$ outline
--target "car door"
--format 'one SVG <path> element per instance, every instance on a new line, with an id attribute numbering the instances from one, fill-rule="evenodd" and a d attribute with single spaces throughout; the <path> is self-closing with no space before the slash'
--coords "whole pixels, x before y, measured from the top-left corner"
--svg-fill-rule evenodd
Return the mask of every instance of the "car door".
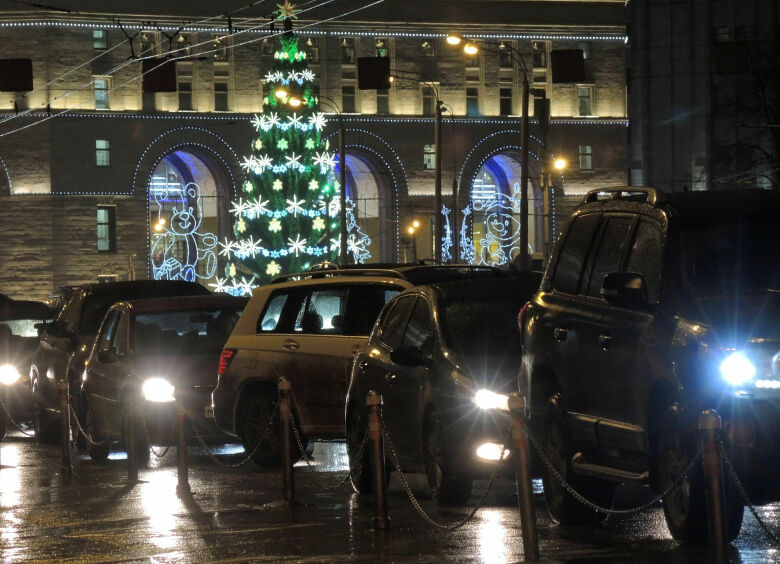
<path id="1" fill-rule="evenodd" d="M 88 366 L 84 389 L 87 406 L 102 417 L 104 422 L 108 422 L 111 428 L 118 433 L 120 422 L 118 405 L 120 393 L 126 375 L 124 364 L 126 358 L 128 339 L 127 316 L 119 309 L 109 311 L 96 338 Z"/>

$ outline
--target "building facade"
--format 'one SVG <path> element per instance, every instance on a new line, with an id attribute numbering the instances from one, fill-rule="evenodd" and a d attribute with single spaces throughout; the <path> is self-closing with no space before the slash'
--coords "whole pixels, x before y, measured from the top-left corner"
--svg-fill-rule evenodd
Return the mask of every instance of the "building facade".
<path id="1" fill-rule="evenodd" d="M 323 137 L 336 149 L 339 121 L 345 125 L 347 188 L 361 230 L 371 238 L 369 262 L 403 261 L 433 257 L 434 115 L 437 99 L 445 106 L 441 144 L 442 191 L 446 232 L 445 255 L 480 264 L 507 264 L 517 255 L 521 151 L 521 88 L 524 72 L 536 96 L 530 101 L 529 252 L 543 256 L 562 219 L 583 193 L 594 187 L 626 183 L 627 157 L 626 44 L 623 2 L 429 2 L 423 14 L 413 1 L 373 5 L 356 2 L 303 10 L 292 23 L 319 83 L 320 107 L 329 119 Z M 6 40 L 0 48 L 0 59 L 32 59 L 33 91 L 3 93 L 0 109 L 0 291 L 15 297 L 44 297 L 61 286 L 113 278 L 151 278 L 160 241 L 184 257 L 232 234 L 231 201 L 245 179 L 243 161 L 256 134 L 251 122 L 269 91 L 266 79 L 282 27 L 255 3 L 218 16 L 206 2 L 193 2 L 184 18 L 163 1 L 140 12 L 132 2 L 113 2 L 111 15 L 94 2 L 69 3 L 72 13 L 13 11 L 0 12 L 0 28 Z M 367 56 L 389 57 L 393 81 L 388 91 L 358 89 L 357 58 Z M 585 58 L 587 79 L 577 83 L 553 83 L 551 54 L 558 49 L 581 49 Z M 175 91 L 154 93 L 141 86 L 164 56 L 175 66 Z M 172 232 L 164 220 L 189 208 L 198 220 L 187 232 Z M 469 58 L 445 41 L 451 32 L 477 44 L 480 53 Z M 544 97 L 549 101 L 550 125 L 544 129 L 538 120 Z M 567 160 L 566 168 L 553 174 L 549 163 L 554 156 Z M 198 189 L 185 197 L 169 198 L 171 192 L 193 185 Z M 406 229 L 415 218 L 420 226 L 412 237 Z"/>

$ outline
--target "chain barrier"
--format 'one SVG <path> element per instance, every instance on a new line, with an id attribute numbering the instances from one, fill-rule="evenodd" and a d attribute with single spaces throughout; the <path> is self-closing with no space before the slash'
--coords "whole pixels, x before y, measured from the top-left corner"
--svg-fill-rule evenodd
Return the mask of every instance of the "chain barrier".
<path id="1" fill-rule="evenodd" d="M 577 491 L 563 477 L 559 471 L 547 456 L 530 430 L 530 425 L 525 417 L 521 417 L 520 420 L 525 429 L 529 439 L 539 457 L 570 495 L 587 507 L 594 511 L 609 515 L 625 515 L 642 512 L 652 507 L 677 488 L 701 459 L 701 451 L 699 450 L 682 474 L 676 478 L 674 482 L 665 490 L 650 501 L 642 505 L 633 508 L 621 509 L 606 508 L 590 501 Z"/>
<path id="2" fill-rule="evenodd" d="M 28 437 L 33 437 L 36 435 L 33 433 L 29 433 L 22 429 L 22 428 L 13 418 L 9 410 L 2 399 L 0 397 L 0 404 L 5 412 L 8 419 L 19 432 Z"/>
<path id="3" fill-rule="evenodd" d="M 75 422 L 78 433 L 82 435 L 87 442 L 88 446 L 97 447 L 103 446 L 108 443 L 111 439 L 110 435 L 100 441 L 94 441 L 92 437 L 85 430 L 78 418 L 77 412 L 71 400 L 70 409 L 73 421 Z"/>
<path id="4" fill-rule="evenodd" d="M 755 507 L 749 498 L 745 489 L 735 470 L 723 444 L 722 440 L 718 440 L 717 444 L 731 479 L 744 503 L 748 508 L 760 526 L 771 540 L 780 546 L 780 537 L 771 531 L 765 521 L 759 516 Z"/>
<path id="5" fill-rule="evenodd" d="M 143 429 L 144 436 L 149 449 L 154 456 L 159 459 L 167 455 L 171 447 L 170 445 L 166 446 L 161 453 L 157 452 L 152 445 L 144 417 L 140 417 L 141 425 Z"/>
<path id="6" fill-rule="evenodd" d="M 369 433 L 367 429 L 354 462 L 349 461 L 349 472 L 342 480 L 335 484 L 327 484 L 320 478 L 319 473 L 312 464 L 307 452 L 303 445 L 293 412 L 293 403 L 288 399 L 288 403 L 290 414 L 290 421 L 298 447 L 306 464 L 311 471 L 317 485 L 325 491 L 332 491 L 341 488 L 349 481 L 354 465 L 358 463 L 362 457 L 366 445 L 369 437 Z"/>
<path id="7" fill-rule="evenodd" d="M 499 459 L 494 466 L 487 485 L 476 504 L 465 518 L 460 521 L 453 524 L 443 524 L 436 521 L 426 513 L 415 496 L 402 470 L 395 450 L 388 434 L 386 433 L 383 415 L 380 410 L 380 417 L 384 439 L 388 447 L 391 457 L 393 465 L 401 481 L 403 487 L 411 503 L 421 518 L 434 528 L 441 530 L 454 531 L 462 527 L 471 520 L 482 506 L 498 474 L 501 464 L 504 459 L 504 453 L 507 449 L 503 450 Z M 511 434 L 511 426 L 507 431 L 504 438 L 503 444 L 508 444 Z"/>
<path id="8" fill-rule="evenodd" d="M 220 466 L 227 468 L 237 468 L 244 465 L 250 461 L 264 442 L 267 441 L 269 434 L 279 410 L 278 403 L 272 413 L 265 431 L 252 451 L 246 457 L 236 464 L 228 464 L 218 458 L 218 457 L 208 446 L 198 430 L 194 421 L 190 421 L 193 431 L 200 444 L 201 448 L 206 452 L 207 456 Z"/>

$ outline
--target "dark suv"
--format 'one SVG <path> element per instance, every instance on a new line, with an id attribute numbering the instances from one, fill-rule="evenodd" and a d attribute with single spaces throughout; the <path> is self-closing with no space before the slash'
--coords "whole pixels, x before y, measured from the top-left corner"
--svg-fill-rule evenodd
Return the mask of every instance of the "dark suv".
<path id="1" fill-rule="evenodd" d="M 56 319 L 41 326 L 41 341 L 34 355 L 30 369 L 30 383 L 38 405 L 34 418 L 36 434 L 40 442 L 51 442 L 57 439 L 58 420 L 56 416 L 59 409 L 57 383 L 67 378 L 71 385 L 71 392 L 75 397 L 77 386 L 73 385 L 74 381 L 80 381 L 94 339 L 106 312 L 114 302 L 142 298 L 184 295 L 211 295 L 208 289 L 196 283 L 183 281 L 139 280 L 84 285 L 72 292 Z"/>
<path id="2" fill-rule="evenodd" d="M 780 192 L 759 190 L 664 193 L 648 188 L 624 187 L 590 192 L 573 214 L 564 235 L 558 240 L 539 291 L 519 315 L 525 349 L 518 384 L 532 400 L 532 429 L 562 473 L 586 498 L 609 506 L 616 482 L 645 483 L 661 493 L 682 474 L 698 451 L 697 419 L 703 409 L 714 408 L 722 416 L 726 449 L 753 502 L 762 503 L 780 499 L 780 307 Z M 701 540 L 707 535 L 702 467 L 697 463 L 679 488 L 663 498 L 664 515 L 672 535 L 680 541 Z M 545 496 L 552 518 L 563 523 L 598 519 L 568 493 L 542 463 Z M 728 538 L 736 538 L 742 523 L 743 505 L 728 477 L 726 481 Z"/>

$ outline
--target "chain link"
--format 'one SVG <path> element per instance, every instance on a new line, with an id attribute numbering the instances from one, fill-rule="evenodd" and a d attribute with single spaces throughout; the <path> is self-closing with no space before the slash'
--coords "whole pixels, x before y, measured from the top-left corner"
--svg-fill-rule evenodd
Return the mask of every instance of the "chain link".
<path id="1" fill-rule="evenodd" d="M 322 489 L 326 491 L 330 491 L 338 489 L 344 486 L 349 480 L 351 476 L 353 466 L 357 464 L 362 457 L 365 446 L 368 441 L 369 433 L 367 429 L 355 460 L 354 464 L 350 459 L 349 464 L 350 468 L 348 473 L 342 480 L 335 484 L 327 484 L 320 478 L 319 474 L 312 464 L 307 452 L 303 445 L 295 420 L 293 413 L 293 405 L 288 395 L 288 404 L 290 416 L 289 420 L 295 436 L 298 447 L 306 464 L 311 471 L 317 485 Z"/>
<path id="2" fill-rule="evenodd" d="M 146 424 L 144 416 L 139 417 L 143 431 L 146 442 L 152 454 L 158 459 L 162 458 L 167 455 L 171 447 L 170 445 L 166 446 L 162 452 L 160 453 L 157 452 L 152 445 Z"/>
<path id="3" fill-rule="evenodd" d="M 609 515 L 625 515 L 642 512 L 652 507 L 663 498 L 668 495 L 678 487 L 688 475 L 701 458 L 701 451 L 698 452 L 681 475 L 677 477 L 673 483 L 665 490 L 650 501 L 642 505 L 633 508 L 621 509 L 617 509 L 606 508 L 590 501 L 577 491 L 564 479 L 560 472 L 550 460 L 547 456 L 530 430 L 530 426 L 526 418 L 521 417 L 520 422 L 525 428 L 529 440 L 542 461 L 566 490 L 569 494 L 591 510 Z"/>
<path id="4" fill-rule="evenodd" d="M 9 410 L 2 399 L 0 397 L 0 404 L 5 412 L 9 421 L 10 421 L 19 432 L 28 437 L 33 437 L 36 435 L 33 433 L 29 433 L 22 429 L 20 425 L 14 420 Z"/>
<path id="5" fill-rule="evenodd" d="M 397 455 L 389 436 L 386 431 L 383 416 L 380 409 L 380 418 L 382 425 L 383 436 L 390 452 L 393 465 L 402 483 L 402 485 L 411 503 L 421 518 L 434 528 L 441 530 L 453 531 L 462 527 L 470 521 L 481 507 L 491 488 L 498 474 L 506 449 L 502 450 L 501 456 L 495 465 L 492 472 L 487 485 L 476 504 L 465 518 L 458 522 L 453 524 L 443 524 L 436 521 L 429 516 L 424 510 L 414 494 L 400 466 Z M 511 426 L 506 433 L 503 444 L 507 444 L 511 435 Z"/>
<path id="6" fill-rule="evenodd" d="M 95 447 L 99 447 L 103 446 L 111 441 L 110 435 L 100 441 L 94 441 L 92 437 L 86 432 L 78 418 L 77 412 L 71 400 L 70 405 L 70 409 L 73 421 L 75 422 L 78 432 L 84 437 L 87 442 L 89 446 Z"/>
<path id="7" fill-rule="evenodd" d="M 755 507 L 749 498 L 746 491 L 733 466 L 727 454 L 726 449 L 720 438 L 717 443 L 721 454 L 733 483 L 736 487 L 739 494 L 743 501 L 766 534 L 771 540 L 780 545 L 780 537 L 771 531 L 763 519 L 759 516 Z"/>
<path id="8" fill-rule="evenodd" d="M 265 431 L 252 451 L 246 457 L 236 464 L 229 464 L 222 461 L 217 456 L 207 445 L 196 426 L 194 421 L 190 421 L 194 433 L 202 448 L 211 459 L 219 465 L 226 468 L 237 468 L 249 462 L 263 443 L 268 439 L 269 434 L 274 422 L 275 418 L 279 411 L 278 402 L 272 414 Z"/>

